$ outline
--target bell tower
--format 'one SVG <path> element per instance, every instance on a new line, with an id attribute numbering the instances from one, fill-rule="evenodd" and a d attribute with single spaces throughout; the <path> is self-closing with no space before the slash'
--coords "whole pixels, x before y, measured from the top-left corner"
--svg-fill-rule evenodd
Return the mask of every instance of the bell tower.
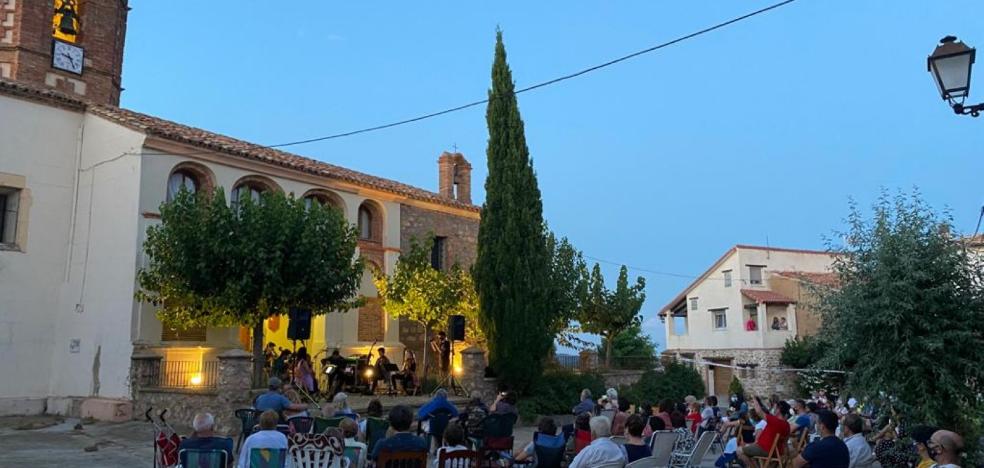
<path id="1" fill-rule="evenodd" d="M 128 0 L 0 0 L 0 78 L 57 90 L 78 98 L 101 104 L 118 106 L 121 92 L 121 76 L 128 6 Z"/>

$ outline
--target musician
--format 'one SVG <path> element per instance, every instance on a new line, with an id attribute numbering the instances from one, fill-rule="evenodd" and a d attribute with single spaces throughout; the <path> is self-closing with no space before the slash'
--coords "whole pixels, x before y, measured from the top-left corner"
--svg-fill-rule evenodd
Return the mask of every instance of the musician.
<path id="1" fill-rule="evenodd" d="M 444 331 L 438 332 L 438 337 L 436 341 L 431 343 L 434 351 L 438 353 L 440 357 L 440 365 L 442 374 L 446 375 L 450 371 L 451 357 L 451 343 L 448 339 L 447 335 Z"/>
<path id="2" fill-rule="evenodd" d="M 403 388 L 405 393 L 409 393 L 408 390 L 416 386 L 415 378 L 417 370 L 417 365 L 414 352 L 409 349 L 404 349 L 404 356 L 403 367 L 398 376 L 402 382 Z"/>
<path id="3" fill-rule="evenodd" d="M 375 375 L 372 381 L 370 390 L 373 394 L 375 392 L 378 381 L 384 379 L 388 382 L 390 393 L 395 389 L 395 376 L 391 369 L 392 364 L 387 356 L 386 356 L 384 347 L 378 348 L 379 356 L 375 363 Z"/>
<path id="4" fill-rule="evenodd" d="M 344 374 L 348 362 L 340 353 L 339 349 L 335 348 L 327 359 L 327 363 L 335 367 L 334 371 L 328 375 L 328 383 L 329 391 L 334 392 L 336 389 L 336 381 L 340 385 L 344 384 Z"/>

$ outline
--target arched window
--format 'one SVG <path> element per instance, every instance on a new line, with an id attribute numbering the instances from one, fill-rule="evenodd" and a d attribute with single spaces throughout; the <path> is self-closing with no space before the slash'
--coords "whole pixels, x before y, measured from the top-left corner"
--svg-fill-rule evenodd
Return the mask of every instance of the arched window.
<path id="1" fill-rule="evenodd" d="M 231 206 L 234 210 L 238 210 L 242 203 L 248 199 L 255 203 L 259 203 L 261 199 L 261 194 L 272 189 L 267 185 L 257 180 L 245 180 L 237 183 L 232 192 L 231 197 Z"/>
<path id="2" fill-rule="evenodd" d="M 181 169 L 173 172 L 168 179 L 167 185 L 166 200 L 169 201 L 173 200 L 178 193 L 182 190 L 186 190 L 191 193 L 197 192 L 200 186 L 200 182 L 197 176 L 189 171 Z"/>
<path id="3" fill-rule="evenodd" d="M 365 205 L 359 206 L 358 217 L 359 238 L 363 240 L 373 240 L 373 234 L 374 233 L 373 224 L 374 220 L 372 211 Z"/>

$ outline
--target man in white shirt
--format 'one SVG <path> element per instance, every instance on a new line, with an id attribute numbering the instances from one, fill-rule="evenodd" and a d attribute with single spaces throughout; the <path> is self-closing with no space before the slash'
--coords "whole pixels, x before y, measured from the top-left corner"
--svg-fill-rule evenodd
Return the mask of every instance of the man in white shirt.
<path id="1" fill-rule="evenodd" d="M 262 413 L 259 418 L 259 424 L 260 430 L 246 438 L 242 445 L 239 456 L 238 465 L 239 468 L 249 468 L 250 464 L 250 453 L 253 448 L 278 449 L 287 449 L 287 437 L 276 429 L 279 417 L 276 411 L 268 410 Z"/>
<path id="2" fill-rule="evenodd" d="M 614 442 L 610 438 L 611 421 L 607 417 L 601 416 L 591 417 L 589 424 L 591 430 L 592 442 L 579 453 L 570 464 L 568 468 L 592 468 L 611 463 L 626 463 L 627 455 L 624 447 Z"/>
<path id="3" fill-rule="evenodd" d="M 964 443 L 962 437 L 955 432 L 944 430 L 940 430 L 933 433 L 928 443 L 928 447 L 930 455 L 936 463 L 932 468 L 961 468 L 958 464 L 960 460 L 960 456 L 964 449 Z"/>
<path id="4" fill-rule="evenodd" d="M 700 426 L 702 430 L 715 430 L 717 425 L 720 421 L 720 410 L 718 407 L 718 400 L 716 396 L 711 395 L 705 398 L 705 405 L 701 413 L 701 421 Z"/>
<path id="5" fill-rule="evenodd" d="M 842 432 L 844 436 L 844 442 L 847 446 L 850 456 L 850 463 L 849 468 L 881 468 L 880 463 L 876 459 L 870 446 L 863 436 L 863 432 L 864 423 L 861 417 L 857 414 L 851 413 L 844 417 L 843 422 Z"/>

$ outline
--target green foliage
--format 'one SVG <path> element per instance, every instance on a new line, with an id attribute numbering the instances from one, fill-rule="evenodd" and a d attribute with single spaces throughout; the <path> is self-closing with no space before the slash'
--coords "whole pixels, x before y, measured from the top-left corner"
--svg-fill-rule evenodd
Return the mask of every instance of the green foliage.
<path id="1" fill-rule="evenodd" d="M 400 256 L 392 276 L 387 276 L 382 272 L 377 270 L 373 272 L 373 278 L 384 310 L 393 317 L 404 317 L 419 323 L 428 329 L 447 329 L 450 316 L 458 314 L 466 315 L 466 322 L 473 322 L 477 317 L 477 299 L 470 276 L 454 264 L 447 272 L 433 268 L 431 264 L 431 256 L 432 240 L 425 242 L 412 238 L 410 248 Z M 466 331 L 470 342 L 481 342 L 480 330 L 470 326 Z"/>
<path id="2" fill-rule="evenodd" d="M 694 368 L 688 365 L 671 360 L 662 371 L 651 370 L 646 372 L 635 385 L 621 389 L 619 394 L 627 397 L 633 402 L 656 402 L 667 398 L 677 401 L 682 401 L 688 395 L 693 395 L 699 398 L 705 396 L 706 392 L 702 378 Z"/>
<path id="3" fill-rule="evenodd" d="M 314 204 L 308 209 L 303 201 L 278 193 L 264 193 L 259 204 L 246 199 L 236 211 L 227 205 L 221 188 L 213 192 L 192 194 L 183 190 L 171 201 L 160 205 L 161 223 L 148 229 L 144 250 L 148 258 L 148 266 L 138 273 L 139 290 L 136 294 L 137 299 L 159 306 L 158 316 L 165 325 L 178 328 L 193 326 L 251 326 L 262 331 L 263 319 L 286 313 L 290 307 L 310 308 L 315 315 L 356 307 L 362 302 L 356 298 L 364 263 L 355 257 L 356 232 L 337 209 Z M 262 336 L 254 336 L 254 357 L 259 357 Z"/>
<path id="4" fill-rule="evenodd" d="M 823 357 L 825 347 L 818 336 L 805 336 L 787 340 L 784 346 L 780 359 L 781 363 L 786 367 L 798 369 L 815 369 Z M 844 380 L 842 374 L 831 374 L 820 372 L 816 370 L 797 371 L 797 376 L 795 381 L 797 394 L 802 397 L 806 397 L 818 390 L 824 390 L 831 394 L 837 394 L 843 385 Z"/>
<path id="5" fill-rule="evenodd" d="M 656 367 L 658 360 L 656 345 L 651 338 L 642 331 L 641 323 L 635 323 L 620 333 L 613 339 L 611 348 L 612 356 L 612 364 L 615 368 L 624 369 L 652 369 Z M 608 347 L 608 339 L 604 338 L 598 348 L 600 354 Z"/>
<path id="6" fill-rule="evenodd" d="M 591 373 L 577 373 L 564 369 L 548 370 L 538 379 L 533 384 L 525 397 L 519 400 L 520 414 L 525 421 L 532 421 L 539 415 L 570 414 L 571 410 L 579 401 L 581 391 L 586 388 L 590 390 L 593 395 L 601 395 L 605 390 L 604 380 L 600 375 Z"/>
<path id="7" fill-rule="evenodd" d="M 504 383 L 520 391 L 525 390 L 540 376 L 544 359 L 553 347 L 556 310 L 549 301 L 555 299 L 551 289 L 551 261 L 543 219 L 540 193 L 525 139 L 524 126 L 519 111 L 501 32 L 498 32 L 486 118 L 489 132 L 487 152 L 488 174 L 486 181 L 486 198 L 480 223 L 477 258 L 472 271 L 479 300 L 481 325 L 488 339 L 490 365 Z"/>
<path id="8" fill-rule="evenodd" d="M 932 424 L 955 429 L 966 437 L 976 432 L 979 422 L 970 419 L 984 410 L 980 396 L 984 393 L 984 337 L 979 330 L 984 317 L 984 271 L 975 253 L 968 253 L 962 241 L 951 233 L 949 217 L 938 218 L 915 193 L 911 196 L 882 197 L 873 208 L 873 218 L 868 221 L 852 203 L 844 245 L 833 267 L 840 280 L 840 288 L 823 293 L 820 301 L 822 316 L 821 341 L 832 344 L 824 348 L 822 366 L 850 371 L 847 377 L 847 391 L 861 399 L 877 399 L 884 393 L 890 405 L 908 422 Z"/>
<path id="9" fill-rule="evenodd" d="M 741 382 L 737 376 L 733 376 L 728 388 L 729 395 L 738 395 L 744 398 L 745 392 L 744 388 Z"/>
<path id="10" fill-rule="evenodd" d="M 553 233 L 549 232 L 547 240 L 548 250 L 551 254 L 551 272 L 549 285 L 552 293 L 552 298 L 550 302 L 555 311 L 553 333 L 558 343 L 562 346 L 578 349 L 584 348 L 588 343 L 577 336 L 580 331 L 572 322 L 576 320 L 586 301 L 589 277 L 586 264 L 581 253 L 565 238 L 557 239 Z"/>
<path id="11" fill-rule="evenodd" d="M 621 267 L 615 291 L 608 290 L 604 284 L 604 279 L 601 273 L 600 267 L 596 262 L 590 276 L 590 281 L 586 303 L 581 312 L 579 319 L 582 331 L 599 335 L 605 340 L 605 363 L 607 368 L 611 366 L 613 337 L 634 326 L 641 326 L 641 317 L 639 312 L 645 299 L 645 281 L 644 277 L 638 277 L 635 285 L 629 287 L 628 282 L 628 275 L 626 265 Z"/>

